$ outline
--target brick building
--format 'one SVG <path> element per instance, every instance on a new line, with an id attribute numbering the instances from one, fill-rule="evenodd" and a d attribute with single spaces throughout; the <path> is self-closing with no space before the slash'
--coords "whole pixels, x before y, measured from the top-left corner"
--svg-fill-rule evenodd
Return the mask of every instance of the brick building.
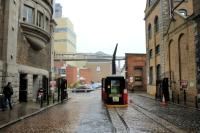
<path id="1" fill-rule="evenodd" d="M 90 84 L 92 80 L 91 75 L 91 70 L 88 68 L 80 68 L 79 71 L 80 75 L 79 73 L 80 79 L 80 81 L 84 84 Z"/>
<path id="2" fill-rule="evenodd" d="M 197 105 L 197 100 L 200 88 L 199 86 L 200 82 L 199 70 L 200 66 L 199 56 L 199 31 L 196 29 L 199 29 L 199 6 L 197 3 L 200 1 L 192 0 L 187 1 L 171 0 L 168 1 L 164 0 L 147 0 L 145 12 L 146 39 L 147 55 L 147 71 L 148 77 L 147 92 L 153 95 L 159 90 L 158 85 L 156 86 L 157 81 L 162 80 L 164 77 L 169 79 L 169 87 L 170 97 L 174 99 L 177 103 L 179 98 L 180 103 L 184 103 L 190 106 L 194 106 Z"/>
<path id="3" fill-rule="evenodd" d="M 52 58 L 51 38 L 53 29 L 55 23 L 52 19 L 53 9 L 52 4 L 52 0 L 42 0 L 38 1 L 34 0 L 20 0 L 22 1 L 14 0 L 0 0 L 0 87 L 2 87 L 8 82 L 12 82 L 14 90 L 14 94 L 12 98 L 14 102 L 20 101 L 22 102 L 31 99 L 35 100 L 38 88 L 42 87 L 46 88 L 50 73 L 51 70 Z"/>
<path id="4" fill-rule="evenodd" d="M 133 91 L 146 91 L 146 54 L 138 54 L 130 53 L 126 53 L 125 56 L 125 66 L 126 72 L 125 76 L 127 80 L 127 86 L 128 90 Z"/>
<path id="5" fill-rule="evenodd" d="M 72 66 L 68 65 L 66 68 L 66 77 L 68 84 L 68 86 L 72 87 L 77 81 L 77 76 L 78 74 L 77 67 Z"/>

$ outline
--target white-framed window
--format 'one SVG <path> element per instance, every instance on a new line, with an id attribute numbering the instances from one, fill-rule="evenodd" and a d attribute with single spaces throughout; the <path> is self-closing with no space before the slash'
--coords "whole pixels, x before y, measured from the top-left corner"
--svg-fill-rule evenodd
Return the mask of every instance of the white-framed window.
<path id="1" fill-rule="evenodd" d="M 179 9 L 178 11 L 181 15 L 186 16 L 187 16 L 187 10 L 185 9 Z"/>
<path id="2" fill-rule="evenodd" d="M 100 72 L 101 71 L 101 67 L 99 66 L 97 66 L 96 69 L 97 72 Z"/>
<path id="3" fill-rule="evenodd" d="M 34 22 L 34 10 L 32 7 L 25 5 L 24 5 L 23 10 L 23 15 L 22 13 L 23 17 L 23 21 L 29 23 L 33 24 Z"/>

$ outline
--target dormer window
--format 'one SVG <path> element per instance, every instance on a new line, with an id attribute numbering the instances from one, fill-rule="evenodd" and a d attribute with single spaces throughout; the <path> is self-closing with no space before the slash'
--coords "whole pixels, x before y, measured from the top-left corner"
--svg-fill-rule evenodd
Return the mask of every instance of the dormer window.
<path id="1" fill-rule="evenodd" d="M 32 7 L 25 5 L 24 4 L 23 13 L 23 22 L 27 22 L 28 23 L 34 24 L 34 9 Z"/>
<path id="2" fill-rule="evenodd" d="M 178 11 L 181 15 L 186 16 L 187 16 L 187 10 L 183 9 L 179 9 Z"/>

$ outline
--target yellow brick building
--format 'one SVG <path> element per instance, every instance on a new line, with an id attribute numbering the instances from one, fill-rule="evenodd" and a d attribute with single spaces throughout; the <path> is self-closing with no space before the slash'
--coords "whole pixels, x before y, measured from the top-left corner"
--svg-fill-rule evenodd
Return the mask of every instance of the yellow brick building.
<path id="1" fill-rule="evenodd" d="M 56 18 L 55 20 L 57 24 L 57 25 L 54 32 L 54 48 L 55 54 L 63 54 L 72 53 L 76 53 L 76 34 L 75 34 L 73 29 L 73 25 L 69 19 L 67 18 Z"/>
<path id="2" fill-rule="evenodd" d="M 54 53 L 55 55 L 70 54 L 76 53 L 76 35 L 74 31 L 72 22 L 67 18 L 58 17 L 58 15 L 55 19 L 57 26 L 55 27 L 54 34 Z M 74 61 L 62 61 L 62 56 L 60 56 L 60 61 L 55 61 L 54 63 L 55 69 L 55 78 L 59 76 L 66 76 L 66 66 L 68 65 L 72 66 L 76 66 L 76 62 Z"/>
<path id="3" fill-rule="evenodd" d="M 147 73 L 148 77 L 147 86 L 147 92 L 152 95 L 158 94 L 158 81 L 168 77 L 169 81 L 169 87 L 170 97 L 172 101 L 192 106 L 198 105 L 198 101 L 199 87 L 198 82 L 200 78 L 198 74 L 199 72 L 198 68 L 199 64 L 198 62 L 199 58 L 198 53 L 196 49 L 198 46 L 196 35 L 198 34 L 196 28 L 197 30 L 196 15 L 197 15 L 194 11 L 194 0 L 188 0 L 184 1 L 178 0 L 147 0 L 145 12 L 146 39 L 147 55 Z"/>

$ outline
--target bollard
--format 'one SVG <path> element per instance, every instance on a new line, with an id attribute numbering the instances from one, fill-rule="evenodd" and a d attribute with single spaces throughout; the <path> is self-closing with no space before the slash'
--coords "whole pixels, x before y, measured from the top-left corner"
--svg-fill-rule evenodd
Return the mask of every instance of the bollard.
<path id="1" fill-rule="evenodd" d="M 157 93 L 155 93 L 155 100 L 157 100 Z"/>
<path id="2" fill-rule="evenodd" d="M 198 100 L 197 96 L 195 96 L 195 101 L 196 107 L 198 110 Z"/>
<path id="3" fill-rule="evenodd" d="M 43 95 L 41 95 L 40 102 L 40 106 L 42 109 L 43 105 Z"/>
<path id="4" fill-rule="evenodd" d="M 186 91 L 184 89 L 184 103 L 186 106 Z"/>
<path id="5" fill-rule="evenodd" d="M 172 101 L 174 104 L 174 95 L 172 90 Z"/>
<path id="6" fill-rule="evenodd" d="M 52 97 L 53 99 L 53 104 L 55 102 L 54 97 L 54 92 Z"/>
<path id="7" fill-rule="evenodd" d="M 49 95 L 47 93 L 47 107 L 49 104 Z"/>
<path id="8" fill-rule="evenodd" d="M 180 100 L 179 102 L 179 93 L 177 96 L 177 102 L 179 105 Z"/>

